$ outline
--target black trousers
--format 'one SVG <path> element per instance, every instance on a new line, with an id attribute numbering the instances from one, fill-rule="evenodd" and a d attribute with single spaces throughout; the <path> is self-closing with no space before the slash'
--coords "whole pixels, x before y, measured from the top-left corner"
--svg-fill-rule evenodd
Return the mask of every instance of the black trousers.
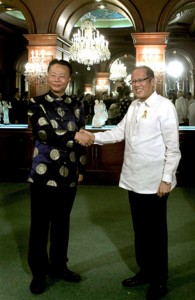
<path id="1" fill-rule="evenodd" d="M 150 282 L 166 282 L 168 277 L 168 244 L 167 221 L 167 203 L 168 195 L 161 198 L 156 195 L 158 194 L 139 194 L 129 191 L 128 193 L 131 210 L 134 231 L 135 243 L 135 247 L 136 261 L 140 269 L 140 273 L 144 276 L 148 278 Z"/>
<path id="2" fill-rule="evenodd" d="M 44 278 L 50 271 L 61 273 L 68 260 L 67 253 L 68 249 L 69 231 L 70 215 L 76 194 L 76 188 L 64 188 L 60 189 L 55 187 L 41 186 L 34 184 L 30 184 L 31 212 L 31 218 L 29 242 L 28 259 L 29 266 L 34 277 Z M 50 238 L 48 242 L 49 232 L 50 234 Z"/>

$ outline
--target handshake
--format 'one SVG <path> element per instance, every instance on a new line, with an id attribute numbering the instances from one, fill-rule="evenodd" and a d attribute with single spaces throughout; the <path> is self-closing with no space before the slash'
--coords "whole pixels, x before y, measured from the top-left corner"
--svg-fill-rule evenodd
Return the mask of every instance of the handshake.
<path id="1" fill-rule="evenodd" d="M 74 138 L 76 142 L 83 146 L 86 146 L 87 147 L 93 144 L 95 140 L 95 138 L 94 134 L 88 131 L 81 129 L 80 130 L 80 131 L 75 133 L 75 138 Z"/>

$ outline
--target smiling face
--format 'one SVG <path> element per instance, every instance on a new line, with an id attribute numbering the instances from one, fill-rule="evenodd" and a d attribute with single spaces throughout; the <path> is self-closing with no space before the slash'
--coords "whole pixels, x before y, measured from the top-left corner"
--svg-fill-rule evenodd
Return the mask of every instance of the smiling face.
<path id="1" fill-rule="evenodd" d="M 140 99 L 140 101 L 144 101 L 154 92 L 155 88 L 155 79 L 151 77 L 150 76 L 147 72 L 147 69 L 143 68 L 137 68 L 133 70 L 131 78 L 132 86 L 134 92 L 136 96 L 136 97 Z"/>
<path id="2" fill-rule="evenodd" d="M 70 82 L 70 71 L 68 67 L 68 66 L 63 65 L 59 64 L 56 63 L 51 66 L 48 72 L 47 82 L 50 89 L 54 94 L 60 96 L 64 95 L 64 94 L 69 82 Z"/>

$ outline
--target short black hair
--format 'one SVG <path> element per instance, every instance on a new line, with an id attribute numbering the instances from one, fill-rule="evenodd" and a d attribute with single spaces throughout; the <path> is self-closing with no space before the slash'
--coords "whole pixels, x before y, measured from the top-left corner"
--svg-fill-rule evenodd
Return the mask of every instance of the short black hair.
<path id="1" fill-rule="evenodd" d="M 48 73 L 52 65 L 53 66 L 55 64 L 64 65 L 62 66 L 67 66 L 69 70 L 70 76 L 72 75 L 72 67 L 70 63 L 68 61 L 64 60 L 62 60 L 54 59 L 50 61 L 48 67 Z"/>
<path id="2" fill-rule="evenodd" d="M 143 66 L 136 66 L 133 70 L 133 71 L 137 69 L 145 69 L 146 71 L 146 73 L 147 77 L 154 78 L 155 76 L 154 75 L 154 71 L 149 67 L 145 65 L 141 65 Z"/>

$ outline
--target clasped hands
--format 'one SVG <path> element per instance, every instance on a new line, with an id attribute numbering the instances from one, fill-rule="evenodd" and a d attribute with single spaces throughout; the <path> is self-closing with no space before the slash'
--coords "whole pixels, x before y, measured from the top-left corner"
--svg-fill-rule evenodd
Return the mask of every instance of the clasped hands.
<path id="1" fill-rule="evenodd" d="M 86 146 L 87 147 L 93 144 L 95 140 L 95 138 L 94 134 L 88 131 L 82 129 L 81 128 L 79 132 L 76 132 L 75 137 L 76 142 L 83 146 Z"/>

